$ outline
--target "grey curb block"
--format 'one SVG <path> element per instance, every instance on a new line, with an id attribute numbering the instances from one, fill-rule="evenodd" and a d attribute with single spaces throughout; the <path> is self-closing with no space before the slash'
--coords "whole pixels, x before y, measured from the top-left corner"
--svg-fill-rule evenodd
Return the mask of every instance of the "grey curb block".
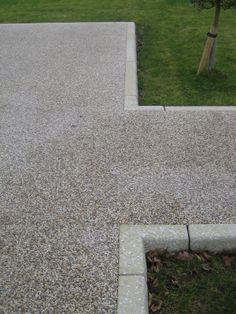
<path id="1" fill-rule="evenodd" d="M 236 106 L 165 106 L 164 109 L 166 111 L 218 111 L 236 111 Z"/>
<path id="2" fill-rule="evenodd" d="M 119 298 L 120 302 L 118 304 L 118 313 L 137 314 L 144 314 L 148 313 L 148 298 L 146 284 L 146 279 L 142 276 L 119 276 Z"/>
<path id="3" fill-rule="evenodd" d="M 212 225 L 196 224 L 189 226 L 190 246 L 191 250 L 195 251 L 204 250 L 211 252 L 233 251 L 236 250 L 236 224 L 226 224 Z"/>
<path id="4" fill-rule="evenodd" d="M 215 253 L 225 251 L 236 251 L 236 224 L 207 225 L 199 224 L 187 226 L 181 225 L 120 225 L 120 242 L 119 265 L 118 309 L 118 314 L 148 314 L 148 307 L 146 278 L 147 274 L 146 265 L 145 253 L 152 249 L 166 250 L 172 252 L 190 249 L 194 251 L 206 250 Z"/>
<path id="5" fill-rule="evenodd" d="M 188 235 L 187 230 L 185 226 L 173 225 L 121 225 L 120 231 L 119 275 L 140 275 L 146 277 L 146 262 L 145 253 L 152 249 L 156 248 L 160 250 L 167 250 L 173 252 L 181 250 L 187 250 L 189 245 L 188 240 Z"/>
<path id="6" fill-rule="evenodd" d="M 128 110 L 134 108 L 138 106 L 138 102 L 137 71 L 136 46 L 135 23 L 127 23 L 127 40 L 126 61 L 125 82 L 125 109 Z"/>
<path id="7" fill-rule="evenodd" d="M 127 39 L 126 60 L 125 83 L 125 94 L 124 109 L 130 111 L 134 110 L 143 111 L 168 111 L 166 112 L 173 111 L 236 111 L 236 106 L 160 106 L 139 106 L 138 99 L 138 90 L 137 67 L 136 44 L 136 36 L 135 23 L 131 22 L 127 24 Z"/>

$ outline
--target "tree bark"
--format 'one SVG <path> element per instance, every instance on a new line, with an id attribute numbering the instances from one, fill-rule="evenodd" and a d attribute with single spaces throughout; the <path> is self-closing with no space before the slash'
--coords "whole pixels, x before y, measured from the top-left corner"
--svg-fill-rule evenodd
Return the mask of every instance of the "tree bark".
<path id="1" fill-rule="evenodd" d="M 199 66 L 197 74 L 198 75 L 204 72 L 209 72 L 213 69 L 215 62 L 216 48 L 217 36 L 218 32 L 220 15 L 221 9 L 221 0 L 216 0 L 215 9 L 215 13 L 213 23 L 211 27 L 210 31 L 208 34 L 207 40 L 204 48 L 201 60 Z"/>

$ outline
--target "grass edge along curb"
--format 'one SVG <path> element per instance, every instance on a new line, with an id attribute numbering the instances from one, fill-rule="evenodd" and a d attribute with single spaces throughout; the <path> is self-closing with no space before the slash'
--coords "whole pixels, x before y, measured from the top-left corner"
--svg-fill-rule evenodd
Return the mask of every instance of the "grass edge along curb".
<path id="1" fill-rule="evenodd" d="M 170 252 L 176 252 L 180 250 L 186 250 L 190 249 L 194 251 L 201 250 L 206 250 L 213 253 L 236 251 L 236 224 L 219 224 L 215 225 L 211 224 L 194 224 L 189 226 L 181 225 L 120 225 L 119 272 L 118 303 L 118 314 L 148 314 L 147 284 L 146 283 L 147 271 L 146 266 L 145 253 L 153 249 L 166 250 Z"/>
<path id="2" fill-rule="evenodd" d="M 154 105 L 150 106 L 146 105 L 139 105 L 138 87 L 137 68 L 137 63 L 136 40 L 136 26 L 134 22 L 128 22 L 127 25 L 126 53 L 125 72 L 125 86 L 124 109 L 126 111 L 131 111 L 136 110 L 143 111 L 236 111 L 236 106 L 172 106 Z"/>

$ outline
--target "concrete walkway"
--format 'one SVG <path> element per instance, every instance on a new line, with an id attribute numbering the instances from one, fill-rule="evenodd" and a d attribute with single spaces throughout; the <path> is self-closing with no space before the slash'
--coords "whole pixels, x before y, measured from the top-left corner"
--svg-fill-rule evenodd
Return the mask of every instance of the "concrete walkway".
<path id="1" fill-rule="evenodd" d="M 2 313 L 64 313 L 99 314 L 116 312 L 118 257 L 118 228 L 120 223 L 174 224 L 197 223 L 236 223 L 236 112 L 147 112 L 124 111 L 124 88 L 127 23 L 43 24 L 0 25 L 0 96 L 0 155 L 1 257 Z"/>

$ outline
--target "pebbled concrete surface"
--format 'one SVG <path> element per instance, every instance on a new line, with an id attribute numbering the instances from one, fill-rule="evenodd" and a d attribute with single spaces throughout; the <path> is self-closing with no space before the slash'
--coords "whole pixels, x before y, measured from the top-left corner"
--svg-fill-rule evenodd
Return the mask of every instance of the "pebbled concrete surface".
<path id="1" fill-rule="evenodd" d="M 1 257 L 2 313 L 76 313 L 91 314 L 116 313 L 118 270 L 118 233 L 120 223 L 174 224 L 199 223 L 236 223 L 236 112 L 128 112 L 123 111 L 126 44 L 126 23 L 56 24 L 0 25 L 0 56 L 1 60 L 0 89 L 0 155 Z"/>

